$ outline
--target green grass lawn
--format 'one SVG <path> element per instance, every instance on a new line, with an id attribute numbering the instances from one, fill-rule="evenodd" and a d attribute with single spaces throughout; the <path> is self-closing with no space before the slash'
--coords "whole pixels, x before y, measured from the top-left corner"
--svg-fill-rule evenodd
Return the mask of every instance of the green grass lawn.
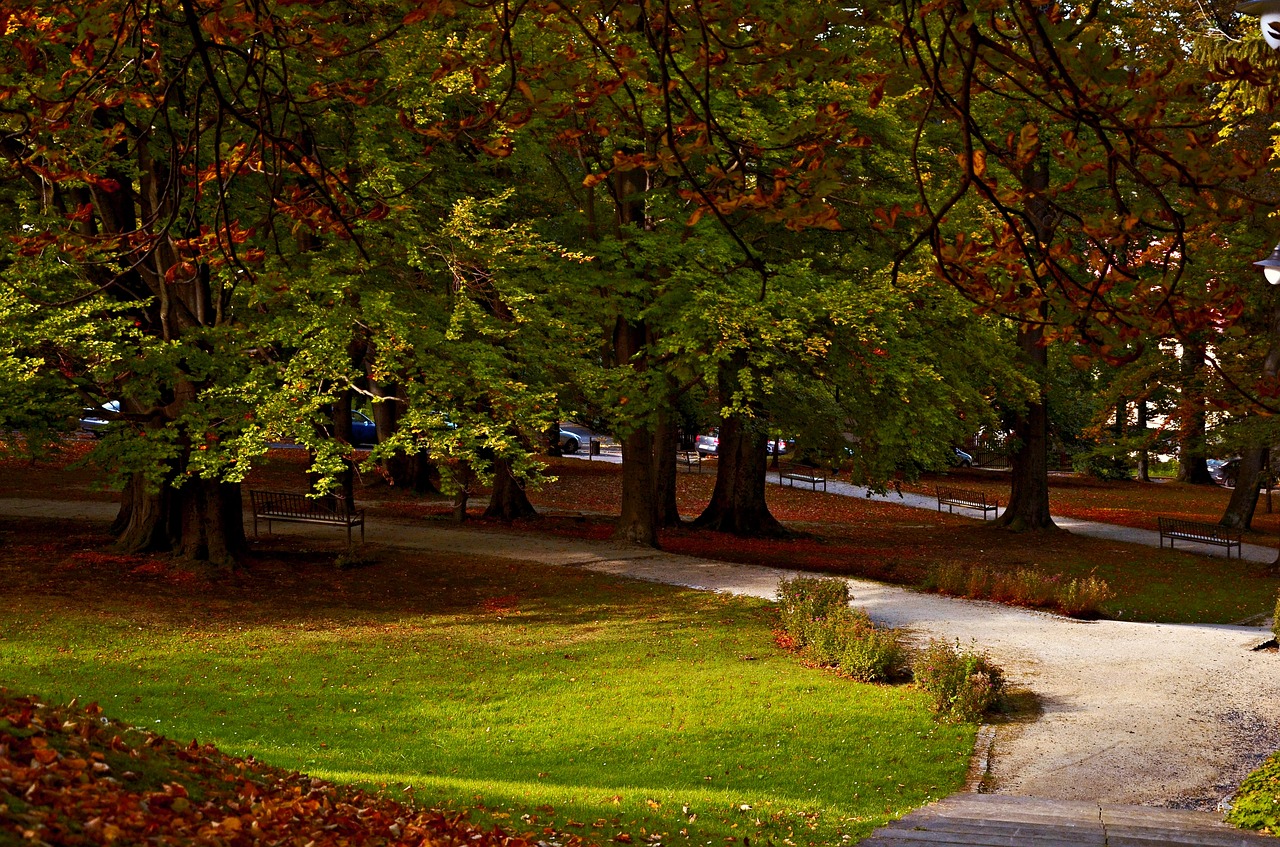
<path id="1" fill-rule="evenodd" d="M 384 551 L 373 567 L 343 572 L 284 553 L 219 582 L 134 575 L 135 562 L 108 557 L 71 567 L 9 556 L 0 577 L 17 589 L 0 598 L 0 681 L 54 700 L 99 700 L 108 714 L 179 739 L 192 738 L 314 776 L 378 787 L 399 798 L 461 809 L 524 833 L 548 826 L 598 842 L 616 838 L 706 844 L 765 839 L 777 844 L 837 844 L 860 838 L 890 818 L 960 787 L 974 729 L 937 725 L 913 689 L 862 685 L 802 666 L 772 642 L 771 614 L 765 603 L 604 577 L 575 570 Z"/>

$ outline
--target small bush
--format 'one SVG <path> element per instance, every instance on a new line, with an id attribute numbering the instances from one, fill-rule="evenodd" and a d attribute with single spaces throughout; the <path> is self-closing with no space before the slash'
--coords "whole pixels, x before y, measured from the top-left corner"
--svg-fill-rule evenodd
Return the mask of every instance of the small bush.
<path id="1" fill-rule="evenodd" d="M 804 631 L 810 621 L 827 617 L 835 609 L 847 609 L 850 598 L 847 584 L 844 580 L 808 577 L 798 577 L 779 583 L 777 598 L 780 605 L 781 621 L 783 628 L 804 646 L 805 642 Z"/>
<path id="2" fill-rule="evenodd" d="M 992 663 L 986 655 L 941 641 L 934 640 L 916 656 L 911 667 L 917 684 L 930 698 L 930 707 L 946 722 L 978 722 L 990 707 L 996 703 L 1003 691 L 1004 682 L 1001 670 Z"/>
<path id="3" fill-rule="evenodd" d="M 780 583 L 778 594 L 783 628 L 790 642 L 810 661 L 820 666 L 833 667 L 848 676 L 865 682 L 884 681 L 901 674 L 905 664 L 905 650 L 896 631 L 877 628 L 863 611 L 849 609 L 847 584 L 841 580 L 800 577 Z"/>
<path id="4" fill-rule="evenodd" d="M 1274 616 L 1272 628 L 1273 636 L 1280 642 L 1280 597 L 1278 597 L 1274 612 Z"/>
<path id="5" fill-rule="evenodd" d="M 838 642 L 836 664 L 840 672 L 854 679 L 865 682 L 887 681 L 903 675 L 908 664 L 906 651 L 897 630 L 877 627 L 862 613 L 852 613 L 844 623 Z"/>
<path id="6" fill-rule="evenodd" d="M 962 563 L 954 561 L 945 561 L 936 564 L 930 569 L 925 581 L 925 589 L 953 596 L 963 596 L 967 590 L 968 576 L 968 567 Z"/>
<path id="7" fill-rule="evenodd" d="M 1062 585 L 1060 576 L 1051 576 L 1032 568 L 1019 568 L 1012 574 L 1005 577 L 1003 581 L 1010 601 L 1016 604 L 1039 608 L 1049 607 L 1054 605 Z"/>
<path id="8" fill-rule="evenodd" d="M 992 596 L 993 583 L 991 571 L 984 566 L 974 566 L 969 569 L 964 596 L 976 598 L 986 598 Z"/>
<path id="9" fill-rule="evenodd" d="M 1087 577 L 1072 579 L 1062 587 L 1056 598 L 1056 604 L 1063 613 L 1072 617 L 1097 616 L 1103 603 L 1112 598 L 1114 594 L 1106 581 L 1091 574 Z"/>
<path id="10" fill-rule="evenodd" d="M 1050 575 L 1035 568 L 1020 568 L 1010 573 L 998 572 L 981 565 L 968 566 L 961 563 L 949 562 L 936 565 L 924 582 L 924 588 L 953 596 L 990 600 L 1037 608 L 1050 608 L 1072 617 L 1097 616 L 1102 605 L 1114 595 L 1106 582 L 1092 574 L 1087 577 L 1067 580 L 1061 575 Z"/>
<path id="11" fill-rule="evenodd" d="M 1136 467 L 1133 461 L 1126 455 L 1109 455 L 1104 452 L 1077 454 L 1072 460 L 1073 470 L 1079 473 L 1086 474 L 1100 480 L 1124 480 L 1133 479 Z"/>

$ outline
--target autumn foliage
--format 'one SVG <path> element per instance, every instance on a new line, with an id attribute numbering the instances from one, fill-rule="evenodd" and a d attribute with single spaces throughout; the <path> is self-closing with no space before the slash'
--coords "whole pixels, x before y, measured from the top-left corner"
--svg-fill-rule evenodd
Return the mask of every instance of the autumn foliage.
<path id="1" fill-rule="evenodd" d="M 417 809 L 361 791 L 222 754 L 210 745 L 181 745 L 156 734 L 135 730 L 105 718 L 99 705 L 52 707 L 0 688 L 0 810 L 0 842 L 16 837 L 29 844 L 76 845 L 135 843 L 203 845 L 295 844 L 302 845 L 473 845 L 477 847 L 527 847 L 532 841 L 497 829 L 487 831 L 437 811 Z M 578 843 L 570 836 L 557 839 L 564 843 Z"/>

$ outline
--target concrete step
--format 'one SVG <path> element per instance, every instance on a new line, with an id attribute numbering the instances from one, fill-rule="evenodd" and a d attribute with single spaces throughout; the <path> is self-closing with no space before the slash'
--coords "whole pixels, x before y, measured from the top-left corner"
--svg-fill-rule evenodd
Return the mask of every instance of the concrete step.
<path id="1" fill-rule="evenodd" d="M 1277 847 L 1276 839 L 1226 826 L 1216 814 L 1136 806 L 1120 806 L 1001 795 L 959 794 L 917 811 L 877 831 L 861 843 L 861 847 L 1097 847 Z"/>

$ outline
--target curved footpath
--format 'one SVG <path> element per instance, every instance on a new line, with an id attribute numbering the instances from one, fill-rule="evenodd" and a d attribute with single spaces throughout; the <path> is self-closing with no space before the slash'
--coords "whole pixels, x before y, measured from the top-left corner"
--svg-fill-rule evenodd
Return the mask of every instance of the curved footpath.
<path id="1" fill-rule="evenodd" d="M 1262 758 L 1280 747 L 1280 655 L 1254 649 L 1271 637 L 1262 627 L 1143 624 L 1114 621 L 1082 622 L 997 604 L 948 598 L 851 578 L 853 601 L 879 623 L 908 629 L 915 637 L 974 642 L 1004 667 L 1012 686 L 1034 693 L 1043 711 L 1038 720 L 997 726 L 989 783 L 994 793 L 1104 804 L 1134 804 L 1208 810 L 1217 807 Z M 772 599 L 779 581 L 794 575 L 793 571 L 710 561 L 602 543 L 511 534 L 474 531 L 372 519 L 367 526 L 370 538 L 393 546 L 467 555 L 478 554 L 582 568 L 609 574 Z M 0 515 L 107 520 L 116 512 L 112 503 L 0 499 Z M 333 539 L 333 529 L 290 524 L 287 533 Z M 1101 527 L 1116 539 L 1144 543 L 1138 531 Z M 1276 555 L 1267 548 L 1254 548 L 1245 555 L 1269 561 Z M 935 510 L 933 498 L 919 498 Z"/>

